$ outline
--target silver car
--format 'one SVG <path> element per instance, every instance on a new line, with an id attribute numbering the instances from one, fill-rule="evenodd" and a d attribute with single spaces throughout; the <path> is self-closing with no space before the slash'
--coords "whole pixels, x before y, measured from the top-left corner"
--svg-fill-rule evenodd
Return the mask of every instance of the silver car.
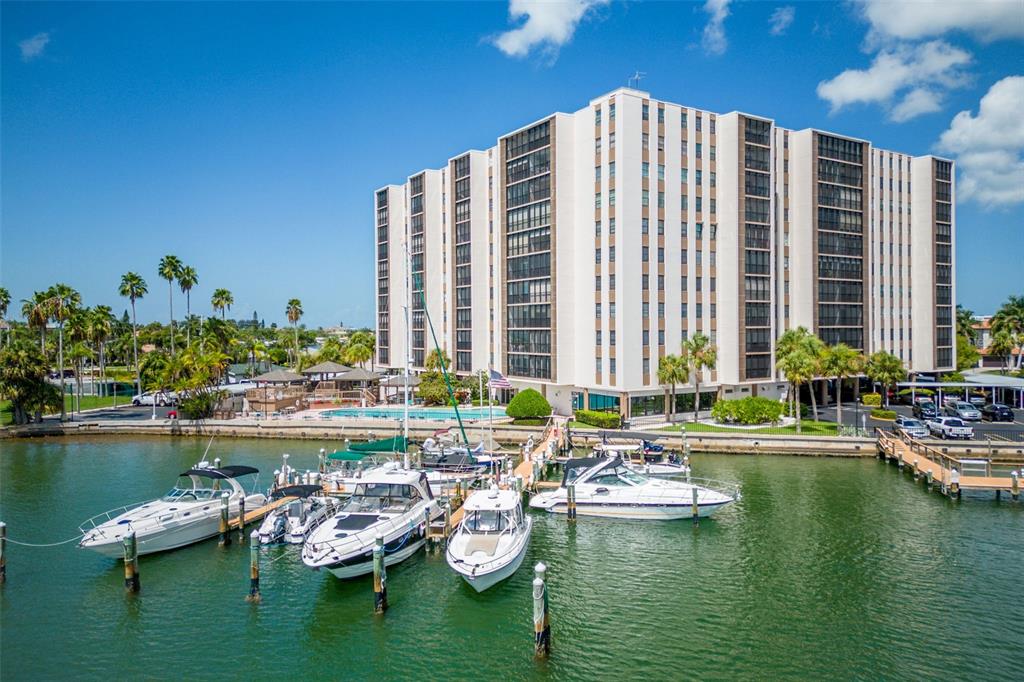
<path id="1" fill-rule="evenodd" d="M 965 421 L 981 421 L 981 412 L 975 406 L 968 402 L 961 401 L 957 401 L 946 406 L 945 411 L 947 415 L 960 418 Z"/>
<path id="2" fill-rule="evenodd" d="M 922 438 L 926 438 L 930 436 L 930 431 L 924 422 L 915 419 L 905 418 L 896 426 L 900 431 L 908 437 L 917 439 Z"/>

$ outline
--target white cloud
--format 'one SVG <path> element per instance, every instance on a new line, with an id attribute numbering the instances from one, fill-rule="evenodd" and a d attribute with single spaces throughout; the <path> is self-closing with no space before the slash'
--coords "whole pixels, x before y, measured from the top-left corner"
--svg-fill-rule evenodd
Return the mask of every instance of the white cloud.
<path id="1" fill-rule="evenodd" d="M 1024 202 L 1024 118 L 1020 114 L 1020 107 L 1024 100 L 1024 76 L 1009 76 L 995 83 L 981 99 L 977 116 L 967 109 L 956 115 L 936 146 L 939 151 L 955 157 L 960 172 L 957 189 L 960 197 L 992 207 Z"/>
<path id="2" fill-rule="evenodd" d="M 777 7 L 769 19 L 771 35 L 778 36 L 783 35 L 795 19 L 795 7 L 791 6 Z"/>
<path id="3" fill-rule="evenodd" d="M 731 0 L 706 0 L 703 9 L 710 17 L 703 31 L 702 38 L 702 46 L 709 54 L 718 55 L 725 53 L 728 43 L 724 29 L 724 21 L 730 15 L 729 6 Z"/>
<path id="4" fill-rule="evenodd" d="M 580 21 L 596 7 L 606 4 L 611 0 L 509 0 L 509 17 L 512 22 L 524 21 L 520 26 L 500 34 L 493 39 L 493 43 L 506 55 L 512 57 L 527 57 L 535 47 L 556 56 L 559 48 L 571 40 Z"/>
<path id="5" fill-rule="evenodd" d="M 912 46 L 901 45 L 883 50 L 876 55 L 868 69 L 848 69 L 830 80 L 819 82 L 817 89 L 818 96 L 829 102 L 833 113 L 851 104 L 880 104 L 888 108 L 890 118 L 895 121 L 905 121 L 921 114 L 939 110 L 944 92 L 967 84 L 968 79 L 963 69 L 972 61 L 972 54 L 941 41 L 933 41 Z"/>
<path id="6" fill-rule="evenodd" d="M 911 2 L 894 2 L 890 0 L 864 0 L 860 10 L 873 29 L 868 42 L 877 42 L 886 39 L 914 40 L 940 36 L 952 30 L 962 30 L 985 42 L 1005 38 L 1024 38 L 1024 13 L 1020 0 L 918 0 Z"/>
<path id="7" fill-rule="evenodd" d="M 18 43 L 21 55 L 23 61 L 29 61 L 41 56 L 50 41 L 50 35 L 46 32 L 41 32 Z"/>

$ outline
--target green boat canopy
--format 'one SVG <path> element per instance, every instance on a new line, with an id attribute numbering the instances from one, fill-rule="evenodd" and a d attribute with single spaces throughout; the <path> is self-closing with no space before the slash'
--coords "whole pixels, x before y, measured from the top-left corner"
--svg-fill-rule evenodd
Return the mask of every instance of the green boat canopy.
<path id="1" fill-rule="evenodd" d="M 395 436 L 397 437 L 372 441 L 365 443 L 353 443 L 349 445 L 349 452 L 363 453 L 380 452 L 406 452 L 408 445 L 404 436 Z"/>
<path id="2" fill-rule="evenodd" d="M 335 452 L 328 455 L 328 459 L 335 461 L 360 461 L 366 457 L 368 453 L 345 451 L 341 451 L 339 452 Z"/>

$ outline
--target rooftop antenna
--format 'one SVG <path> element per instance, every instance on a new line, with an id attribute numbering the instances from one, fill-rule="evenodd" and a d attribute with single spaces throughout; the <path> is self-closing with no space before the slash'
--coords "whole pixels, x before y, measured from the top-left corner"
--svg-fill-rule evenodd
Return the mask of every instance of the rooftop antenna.
<path id="1" fill-rule="evenodd" d="M 635 71 L 634 75 L 629 78 L 627 82 L 627 86 L 631 88 L 635 87 L 639 89 L 640 80 L 648 75 L 645 72 Z"/>

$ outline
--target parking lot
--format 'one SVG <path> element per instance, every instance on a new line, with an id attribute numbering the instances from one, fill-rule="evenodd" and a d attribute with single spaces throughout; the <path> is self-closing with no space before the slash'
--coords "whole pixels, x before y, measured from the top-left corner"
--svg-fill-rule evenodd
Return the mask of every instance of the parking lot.
<path id="1" fill-rule="evenodd" d="M 994 442 L 1019 442 L 1024 441 L 1024 411 L 1014 410 L 1015 422 L 964 422 L 974 428 L 974 440 L 984 441 L 989 438 Z M 849 426 L 861 426 L 866 425 L 870 429 L 878 428 L 889 429 L 893 427 L 893 422 L 873 419 L 869 416 L 870 408 L 866 408 L 862 405 L 858 407 L 852 404 L 848 405 L 844 404 L 843 409 L 843 424 Z M 819 408 L 819 415 L 823 420 L 836 421 L 836 410 L 834 406 Z M 900 414 L 912 417 L 912 407 L 905 405 L 891 405 L 890 408 Z"/>

